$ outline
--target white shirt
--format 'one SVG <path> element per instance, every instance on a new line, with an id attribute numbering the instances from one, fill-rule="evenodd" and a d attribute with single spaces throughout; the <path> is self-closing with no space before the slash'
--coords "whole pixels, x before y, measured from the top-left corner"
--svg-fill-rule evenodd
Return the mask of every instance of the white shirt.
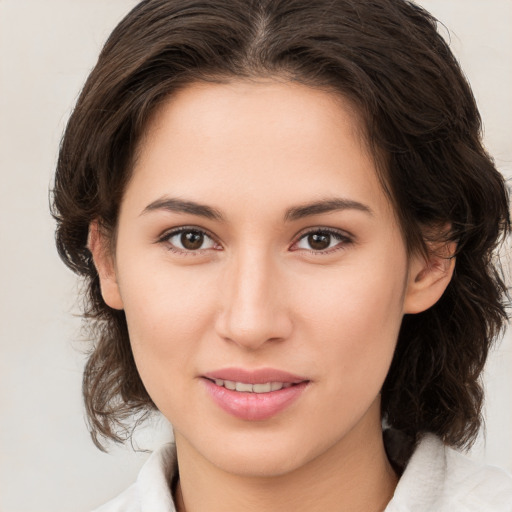
<path id="1" fill-rule="evenodd" d="M 512 512 L 512 477 L 502 470 L 491 466 L 486 466 L 472 461 L 462 454 L 446 446 L 434 435 L 426 434 L 415 450 L 399 482 L 392 499 L 384 512 Z M 135 483 L 116 498 L 93 512 L 176 512 L 166 475 L 175 474 L 177 467 L 175 451 L 173 444 L 168 444 L 153 453 L 142 468 Z"/>

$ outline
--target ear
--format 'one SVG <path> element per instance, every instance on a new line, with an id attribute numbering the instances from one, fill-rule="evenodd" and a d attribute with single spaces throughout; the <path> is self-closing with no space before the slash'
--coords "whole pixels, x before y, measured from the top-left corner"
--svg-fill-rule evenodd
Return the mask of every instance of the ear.
<path id="1" fill-rule="evenodd" d="M 102 296 L 106 304 L 113 309 L 122 310 L 124 306 L 121 298 L 115 269 L 114 260 L 108 239 L 101 229 L 99 225 L 98 221 L 92 221 L 89 227 L 88 247 L 91 252 L 95 266 L 99 276 Z"/>
<path id="2" fill-rule="evenodd" d="M 436 246 L 435 248 L 429 247 L 429 254 L 426 258 L 424 254 L 418 253 L 412 256 L 409 263 L 409 268 L 408 283 L 404 303 L 404 313 L 413 314 L 423 312 L 432 306 L 439 300 L 446 289 L 452 277 L 455 266 L 455 260 L 456 242 L 448 242 Z"/>

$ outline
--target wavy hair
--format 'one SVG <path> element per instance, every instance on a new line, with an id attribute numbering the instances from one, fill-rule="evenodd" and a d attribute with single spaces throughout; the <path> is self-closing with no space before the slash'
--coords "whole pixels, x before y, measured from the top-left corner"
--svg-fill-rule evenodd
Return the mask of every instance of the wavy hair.
<path id="1" fill-rule="evenodd" d="M 505 323 L 506 286 L 493 253 L 510 228 L 506 184 L 482 145 L 480 116 L 470 88 L 449 47 L 437 30 L 437 20 L 419 6 L 404 0 L 143 0 L 124 18 L 109 37 L 81 93 L 62 140 L 54 184 L 52 213 L 57 221 L 56 242 L 61 259 L 85 280 L 84 315 L 92 333 L 92 344 L 83 379 L 83 392 L 92 438 L 101 449 L 105 440 L 121 442 L 131 436 L 131 427 L 156 409 L 138 374 L 131 351 L 124 312 L 110 309 L 102 299 L 98 275 L 87 246 L 89 224 L 96 219 L 113 238 L 123 192 L 130 176 L 137 145 L 153 113 L 174 91 L 193 82 L 274 77 L 323 88 L 350 100 L 360 112 L 384 188 L 394 206 L 409 251 L 429 251 L 435 241 L 455 241 L 457 245 L 455 274 L 442 298 L 426 312 L 404 317 L 392 364 L 382 390 L 382 414 L 389 424 L 414 441 L 423 432 L 434 432 L 448 444 L 460 447 L 471 445 L 481 425 L 482 391 L 480 376 L 490 348 Z"/>

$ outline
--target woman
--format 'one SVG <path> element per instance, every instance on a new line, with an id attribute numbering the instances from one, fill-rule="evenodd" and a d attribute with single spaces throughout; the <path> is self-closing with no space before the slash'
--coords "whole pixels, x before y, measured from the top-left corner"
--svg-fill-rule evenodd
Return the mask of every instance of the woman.
<path id="1" fill-rule="evenodd" d="M 510 227 L 505 184 L 481 144 L 479 115 L 470 89 L 430 14 L 406 1 L 291 0 L 150 0 L 140 3 L 113 31 L 79 98 L 62 143 L 55 183 L 54 212 L 58 222 L 57 244 L 64 261 L 87 280 L 87 316 L 97 339 L 84 374 L 84 396 L 94 441 L 127 439 L 131 425 L 158 409 L 172 424 L 176 441 L 152 455 L 134 486 L 99 510 L 257 511 L 286 510 L 357 511 L 440 510 L 512 510 L 512 481 L 503 471 L 475 466 L 452 448 L 469 447 L 479 431 L 482 394 L 479 379 L 489 348 L 503 326 L 505 286 L 491 255 Z"/>

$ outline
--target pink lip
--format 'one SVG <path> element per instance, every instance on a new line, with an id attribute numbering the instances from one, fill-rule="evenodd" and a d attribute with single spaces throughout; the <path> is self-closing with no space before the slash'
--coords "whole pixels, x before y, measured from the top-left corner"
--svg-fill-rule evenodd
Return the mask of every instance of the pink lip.
<path id="1" fill-rule="evenodd" d="M 210 379 L 217 379 L 254 384 L 263 384 L 269 382 L 279 382 L 296 384 L 310 380 L 304 377 L 299 376 L 280 370 L 269 368 L 263 368 L 256 370 L 246 370 L 239 368 L 227 368 L 203 374 L 203 377 Z"/>
<path id="2" fill-rule="evenodd" d="M 309 384 L 309 380 L 283 371 L 266 368 L 254 371 L 250 371 L 234 368 L 225 369 L 205 374 L 202 379 L 208 393 L 215 403 L 226 412 L 238 418 L 249 421 L 260 421 L 271 418 L 285 409 L 298 399 Z M 237 392 L 217 385 L 211 379 L 228 380 L 253 384 L 259 384 L 271 382 L 293 383 L 291 387 L 265 393 Z"/>

